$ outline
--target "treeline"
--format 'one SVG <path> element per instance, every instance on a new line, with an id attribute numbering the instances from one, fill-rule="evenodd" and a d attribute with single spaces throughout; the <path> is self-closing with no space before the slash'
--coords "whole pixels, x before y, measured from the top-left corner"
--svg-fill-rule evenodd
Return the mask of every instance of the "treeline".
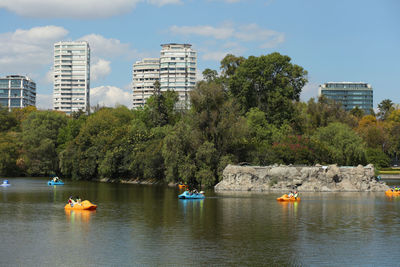
<path id="1" fill-rule="evenodd" d="M 396 157 L 400 148 L 400 113 L 390 100 L 385 100 L 379 105 L 380 113 L 364 116 L 363 111 L 357 108 L 347 113 L 338 104 L 323 98 L 316 100 L 312 99 L 305 103 L 299 101 L 300 92 L 307 82 L 307 72 L 301 67 L 292 63 L 288 56 L 273 53 L 268 55 L 246 58 L 227 55 L 221 62 L 221 76 L 214 70 L 207 69 L 203 72 L 204 80 L 197 83 L 190 96 L 190 110 L 176 110 L 178 95 L 173 91 L 160 92 L 159 83 L 155 84 L 156 90 L 143 109 L 131 110 L 123 106 L 112 108 L 101 108 L 89 115 L 78 112 L 70 116 L 54 111 L 39 111 L 32 107 L 9 111 L 5 108 L 0 108 L 0 176 L 40 176 L 57 175 L 78 180 L 89 180 L 101 178 L 122 179 L 155 179 L 167 182 L 183 182 L 198 186 L 213 186 L 220 180 L 223 169 L 230 163 L 236 164 L 244 162 L 255 165 L 284 164 L 325 164 L 354 165 L 371 163 L 379 167 L 389 166 L 391 158 Z"/>

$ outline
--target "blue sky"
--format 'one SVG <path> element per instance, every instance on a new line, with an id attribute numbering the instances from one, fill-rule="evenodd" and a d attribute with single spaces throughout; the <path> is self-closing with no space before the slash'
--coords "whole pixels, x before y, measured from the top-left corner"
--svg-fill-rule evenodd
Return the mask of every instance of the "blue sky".
<path id="1" fill-rule="evenodd" d="M 66 40 L 88 40 L 91 47 L 91 105 L 102 104 L 109 106 L 124 104 L 131 108 L 132 63 L 145 57 L 159 57 L 160 44 L 172 42 L 181 43 L 191 43 L 198 52 L 198 64 L 199 74 L 206 68 L 219 69 L 219 61 L 228 53 L 240 56 L 261 55 L 277 51 L 292 58 L 292 62 L 301 66 L 309 72 L 309 82 L 303 90 L 301 99 L 305 101 L 317 95 L 318 85 L 330 81 L 361 81 L 370 83 L 374 89 L 374 107 L 387 97 L 396 103 L 400 103 L 399 85 L 400 67 L 400 0 L 338 0 L 334 1 L 310 0 L 107 0 L 0 0 L 0 76 L 15 74 L 29 75 L 37 84 L 37 107 L 42 108 L 51 108 L 52 81 L 51 72 L 54 42 Z"/>

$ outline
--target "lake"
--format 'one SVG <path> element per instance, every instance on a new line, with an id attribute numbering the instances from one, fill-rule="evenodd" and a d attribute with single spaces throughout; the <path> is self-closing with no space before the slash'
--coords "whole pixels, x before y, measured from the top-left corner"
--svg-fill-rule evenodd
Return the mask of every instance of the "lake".
<path id="1" fill-rule="evenodd" d="M 400 198 L 387 198 L 384 193 L 301 193 L 301 203 L 280 203 L 275 200 L 282 194 L 274 193 L 256 193 L 244 192 L 216 193 L 206 190 L 206 200 L 178 200 L 179 189 L 161 186 L 114 184 L 66 180 L 64 186 L 47 186 L 47 178 L 10 178 L 11 187 L 0 189 L 0 266 L 133 266 L 137 265 L 156 266 L 170 265 L 175 266 L 258 266 L 262 265 L 287 266 L 398 266 L 400 233 Z M 98 205 L 97 211 L 65 212 L 64 207 L 70 195 L 79 196 Z"/>

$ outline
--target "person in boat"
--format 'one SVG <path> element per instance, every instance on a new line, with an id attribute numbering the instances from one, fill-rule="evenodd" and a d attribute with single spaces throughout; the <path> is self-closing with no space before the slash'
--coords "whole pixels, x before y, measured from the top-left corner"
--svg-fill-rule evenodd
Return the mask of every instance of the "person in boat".
<path id="1" fill-rule="evenodd" d="M 72 196 L 70 196 L 68 202 L 71 206 L 72 208 L 76 203 Z"/>
<path id="2" fill-rule="evenodd" d="M 289 198 L 292 198 L 294 196 L 293 191 L 290 191 L 290 193 L 288 195 Z"/>
<path id="3" fill-rule="evenodd" d="M 296 200 L 298 196 L 298 194 L 297 190 L 296 190 L 293 195 Z"/>
<path id="4" fill-rule="evenodd" d="M 3 184 L 9 184 L 9 181 L 7 179 L 3 181 Z"/>
<path id="5" fill-rule="evenodd" d="M 77 204 L 82 205 L 81 202 L 81 200 L 79 196 L 76 197 L 76 202 Z"/>

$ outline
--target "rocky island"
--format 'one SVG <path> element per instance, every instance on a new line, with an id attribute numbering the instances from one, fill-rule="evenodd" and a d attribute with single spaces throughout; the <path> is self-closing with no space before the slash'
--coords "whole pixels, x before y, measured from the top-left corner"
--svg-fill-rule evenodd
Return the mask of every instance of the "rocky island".
<path id="1" fill-rule="evenodd" d="M 282 165 L 264 166 L 244 166 L 228 165 L 223 172 L 223 180 L 215 186 L 215 191 L 286 191 L 295 188 L 300 191 L 305 192 L 357 192 L 380 191 L 385 191 L 389 188 L 384 182 L 380 182 L 375 179 L 374 172 L 374 168 L 372 164 L 365 166 L 360 165 L 356 167 L 342 167 L 335 165 L 323 166 L 319 165 L 311 166 L 286 166 Z"/>

